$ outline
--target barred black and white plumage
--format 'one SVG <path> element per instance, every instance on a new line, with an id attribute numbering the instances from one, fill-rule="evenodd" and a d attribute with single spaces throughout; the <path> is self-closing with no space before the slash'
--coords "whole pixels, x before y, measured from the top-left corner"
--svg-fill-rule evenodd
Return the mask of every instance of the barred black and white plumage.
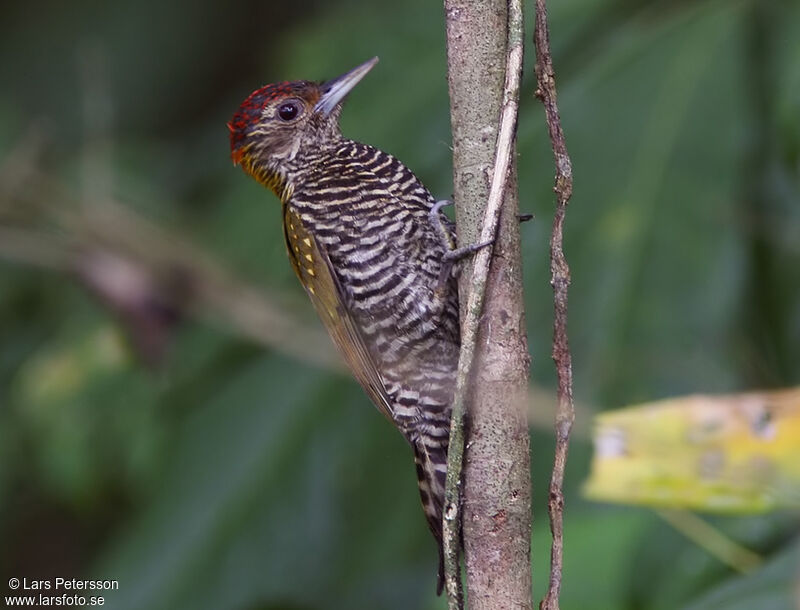
<path id="1" fill-rule="evenodd" d="M 249 173 L 276 192 L 283 202 L 284 232 L 291 263 L 325 325 L 350 368 L 377 407 L 398 427 L 413 448 L 420 494 L 428 523 L 440 547 L 439 592 L 442 585 L 442 519 L 450 414 L 459 346 L 458 294 L 447 253 L 455 244 L 451 225 L 443 215 L 432 221 L 431 213 L 436 201 L 412 172 L 392 156 L 373 147 L 343 138 L 337 126 L 341 100 L 374 64 L 374 60 L 326 84 L 303 82 L 273 84 L 256 91 L 245 101 L 230 124 L 232 156 Z"/>

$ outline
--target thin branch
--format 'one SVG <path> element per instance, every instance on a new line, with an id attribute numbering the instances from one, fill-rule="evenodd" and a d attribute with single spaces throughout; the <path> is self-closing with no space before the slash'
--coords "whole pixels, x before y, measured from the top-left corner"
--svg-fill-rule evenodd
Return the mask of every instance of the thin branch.
<path id="1" fill-rule="evenodd" d="M 575 416 L 572 387 L 572 365 L 567 336 L 569 269 L 563 251 L 563 227 L 567 205 L 572 193 L 572 165 L 568 154 L 557 107 L 555 77 L 550 49 L 546 7 L 546 0 L 536 0 L 536 10 L 534 44 L 536 52 L 537 96 L 543 103 L 556 166 L 555 190 L 557 201 L 551 240 L 551 282 L 554 292 L 554 332 L 552 356 L 557 368 L 558 386 L 558 405 L 555 421 L 556 443 L 554 462 L 550 485 L 548 507 L 552 534 L 551 567 L 548 590 L 540 605 L 540 610 L 558 610 L 563 567 L 563 511 L 564 507 L 563 482 L 571 429 Z"/>
<path id="2" fill-rule="evenodd" d="M 749 573 L 759 568 L 765 562 L 761 556 L 735 541 L 691 511 L 680 509 L 657 509 L 653 511 L 671 526 L 692 542 L 729 567 L 743 574 Z"/>
<path id="3" fill-rule="evenodd" d="M 43 219 L 55 224 L 60 233 L 42 230 L 38 223 L 24 229 L 7 226 L 0 217 L 0 258 L 63 272 L 81 272 L 92 257 L 107 252 L 136 266 L 153 278 L 162 278 L 157 284 L 166 288 L 178 277 L 191 291 L 191 298 L 182 300 L 181 307 L 197 317 L 218 326 L 225 326 L 243 336 L 306 362 L 335 371 L 343 371 L 341 360 L 324 332 L 308 324 L 261 290 L 238 278 L 210 254 L 174 232 L 157 225 L 131 208 L 109 198 L 98 201 L 88 201 L 75 195 L 36 167 L 22 167 L 18 169 L 36 181 L 36 191 L 7 199 L 0 195 L 0 210 L 14 210 L 24 197 L 26 209 L 36 209 Z"/>
<path id="4" fill-rule="evenodd" d="M 492 251 L 492 246 L 479 250 L 475 257 L 465 317 L 462 323 L 461 346 L 450 429 L 443 529 L 445 560 L 445 580 L 450 610 L 456 610 L 463 606 L 459 564 L 460 483 L 463 464 L 464 442 L 464 416 L 470 375 L 475 357 L 478 330 L 484 299 Z M 483 243 L 495 239 L 512 159 L 516 131 L 523 53 L 523 25 L 521 0 L 509 0 L 508 31 L 506 70 L 499 130 L 496 142 L 495 160 L 487 204 L 479 241 Z"/>

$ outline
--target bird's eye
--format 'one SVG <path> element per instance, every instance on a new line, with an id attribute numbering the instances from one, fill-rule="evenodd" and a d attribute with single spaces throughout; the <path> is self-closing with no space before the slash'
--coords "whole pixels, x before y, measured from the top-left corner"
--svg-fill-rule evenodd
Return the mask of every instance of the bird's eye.
<path id="1" fill-rule="evenodd" d="M 300 104 L 296 101 L 289 101 L 278 106 L 277 113 L 279 118 L 284 121 L 290 121 L 296 118 L 300 112 Z"/>

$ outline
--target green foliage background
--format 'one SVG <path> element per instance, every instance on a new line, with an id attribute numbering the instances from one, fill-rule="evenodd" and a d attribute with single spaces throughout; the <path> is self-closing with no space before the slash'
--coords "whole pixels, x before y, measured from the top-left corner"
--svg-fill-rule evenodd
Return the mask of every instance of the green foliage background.
<path id="1" fill-rule="evenodd" d="M 418 505 L 410 451 L 350 379 L 191 318 L 174 328 L 162 366 L 150 369 L 119 343 L 121 329 L 109 310 L 66 275 L 0 258 L 0 577 L 109 577 L 121 583 L 105 605 L 115 610 L 248 610 L 334 608 L 444 608 L 434 594 L 435 552 Z M 723 392 L 798 384 L 800 370 L 800 3 L 790 0 L 706 1 L 570 0 L 551 3 L 551 28 L 562 118 L 575 165 L 575 193 L 567 220 L 566 249 L 573 271 L 570 324 L 577 398 L 594 410 L 690 392 Z M 401 157 L 439 197 L 452 192 L 443 8 L 438 2 L 331 2 L 45 2 L 4 4 L 0 32 L 0 214 L 10 215 L 6 189 L 33 129 L 44 140 L 41 168 L 76 193 L 91 187 L 85 158 L 100 139 L 113 197 L 192 241 L 292 309 L 310 326 L 318 325 L 285 261 L 276 199 L 230 165 L 225 124 L 244 96 L 266 82 L 293 78 L 328 79 L 377 54 L 382 61 L 346 103 L 343 131 Z M 717 525 L 767 558 L 761 571 L 737 576 L 645 510 L 612 508 L 581 501 L 578 492 L 590 451 L 586 438 L 576 438 L 569 467 L 564 609 L 793 608 L 799 594 L 797 515 L 718 520 Z M 550 350 L 551 301 L 547 257 L 553 169 L 541 108 L 534 99 L 533 57 L 528 49 L 519 134 L 520 205 L 536 219 L 523 227 L 528 328 L 536 386 L 554 387 Z M 537 598 L 544 592 L 549 544 L 544 505 L 553 444 L 546 428 L 533 430 L 534 581 Z"/>

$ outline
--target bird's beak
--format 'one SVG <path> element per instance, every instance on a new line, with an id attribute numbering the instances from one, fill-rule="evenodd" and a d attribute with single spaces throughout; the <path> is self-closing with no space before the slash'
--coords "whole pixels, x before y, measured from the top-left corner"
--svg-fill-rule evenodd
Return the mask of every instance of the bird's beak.
<path id="1" fill-rule="evenodd" d="M 324 113 L 326 115 L 330 114 L 333 110 L 374 66 L 378 61 L 378 56 L 373 58 L 342 75 L 323 84 L 321 88 L 322 90 L 322 96 L 315 107 L 315 111 Z"/>

